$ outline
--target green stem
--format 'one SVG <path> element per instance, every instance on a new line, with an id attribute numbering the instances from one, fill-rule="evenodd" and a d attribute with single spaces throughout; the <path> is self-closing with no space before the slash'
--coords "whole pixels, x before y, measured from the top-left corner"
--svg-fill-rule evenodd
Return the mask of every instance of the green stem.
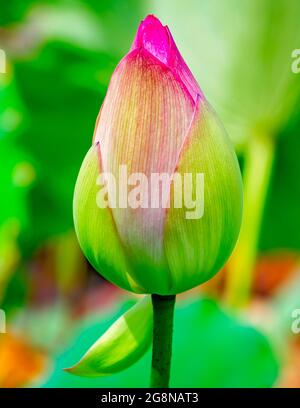
<path id="1" fill-rule="evenodd" d="M 165 296 L 156 295 L 152 294 L 153 316 L 153 339 L 152 360 L 151 383 L 151 387 L 158 388 L 165 388 L 169 387 L 170 371 L 171 364 L 172 346 L 173 324 L 173 320 L 175 301 L 175 295 Z"/>
<path id="2" fill-rule="evenodd" d="M 272 138 L 261 135 L 255 135 L 249 141 L 245 159 L 244 182 L 244 204 L 243 221 L 238 242 L 234 252 L 228 264 L 227 284 L 226 293 L 226 300 L 229 305 L 234 308 L 244 306 L 248 301 L 253 279 L 253 272 L 255 264 L 261 223 L 267 191 L 269 185 L 274 153 L 274 142 Z"/>

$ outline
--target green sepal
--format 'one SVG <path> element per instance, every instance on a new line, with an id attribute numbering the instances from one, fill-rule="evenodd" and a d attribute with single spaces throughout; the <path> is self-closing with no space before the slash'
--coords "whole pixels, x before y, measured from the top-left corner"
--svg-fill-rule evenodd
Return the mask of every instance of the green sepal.
<path id="1" fill-rule="evenodd" d="M 64 370 L 77 376 L 90 377 L 94 377 L 113 374 L 123 370 L 131 366 L 144 355 L 151 343 L 152 337 L 152 315 L 151 296 L 146 296 L 114 322 L 110 327 L 93 345 L 85 354 L 80 361 L 70 368 Z"/>

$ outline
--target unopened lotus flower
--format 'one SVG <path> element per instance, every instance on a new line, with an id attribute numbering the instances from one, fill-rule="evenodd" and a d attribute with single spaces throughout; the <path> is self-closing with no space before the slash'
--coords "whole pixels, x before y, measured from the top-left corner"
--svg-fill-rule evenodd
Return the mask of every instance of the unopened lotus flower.
<path id="1" fill-rule="evenodd" d="M 76 365 L 67 370 L 73 374 L 95 376 L 116 372 L 129 366 L 142 356 L 153 338 L 151 385 L 155 387 L 167 387 L 169 383 L 171 358 L 173 315 L 176 294 L 194 287 L 211 278 L 223 265 L 234 247 L 240 227 L 242 211 L 242 187 L 239 166 L 232 146 L 223 127 L 205 98 L 199 86 L 180 54 L 168 29 L 153 16 L 148 16 L 140 25 L 130 51 L 121 61 L 114 72 L 97 121 L 92 145 L 83 162 L 75 188 L 74 201 L 74 214 L 75 228 L 82 250 L 95 269 L 114 284 L 133 292 L 152 295 L 152 307 L 148 296 L 116 322 L 87 352 Z M 124 188 L 124 169 L 128 179 Z M 198 196 L 199 191 L 202 200 L 199 206 Z"/>
<path id="2" fill-rule="evenodd" d="M 234 247 L 240 227 L 242 208 L 242 192 L 240 170 L 233 148 L 222 126 L 178 50 L 168 28 L 162 25 L 156 17 L 148 16 L 140 25 L 129 53 L 122 59 L 112 76 L 96 125 L 93 143 L 84 160 L 77 181 L 74 198 L 74 216 L 76 232 L 83 252 L 95 269 L 111 282 L 132 292 L 165 295 L 173 295 L 194 287 L 211 278 L 224 264 Z M 118 180 L 120 167 L 125 165 L 128 173 L 141 173 L 149 178 L 154 173 L 204 175 L 204 214 L 196 219 L 186 218 L 186 208 L 176 208 L 172 199 L 177 192 L 173 183 L 164 184 L 162 194 L 169 196 L 169 208 L 146 208 L 116 207 L 99 208 L 96 201 L 99 190 L 98 176 L 103 173 L 113 174 Z M 108 189 L 108 203 L 111 197 Z"/>

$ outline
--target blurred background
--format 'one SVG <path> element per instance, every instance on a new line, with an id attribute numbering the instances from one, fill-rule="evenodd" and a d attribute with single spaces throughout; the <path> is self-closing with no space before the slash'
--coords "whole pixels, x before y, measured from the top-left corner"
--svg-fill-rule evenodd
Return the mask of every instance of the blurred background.
<path id="1" fill-rule="evenodd" d="M 180 50 L 208 99 L 221 117 L 236 148 L 243 174 L 245 199 L 244 221 L 236 249 L 224 269 L 210 282 L 180 296 L 175 316 L 174 353 L 171 386 L 216 387 L 300 387 L 300 90 L 300 63 L 294 50 L 300 49 L 300 0 L 148 0 L 34 1 L 0 0 L 0 47 L 6 65 L 0 74 L 0 308 L 5 312 L 6 322 L 2 320 L 0 338 L 0 387 L 73 387 L 148 386 L 150 353 L 129 369 L 113 376 L 95 379 L 79 378 L 63 372 L 63 368 L 72 365 L 118 316 L 128 309 L 135 300 L 134 296 L 118 289 L 105 281 L 88 265 L 77 244 L 72 222 L 72 198 L 75 181 L 82 161 L 91 143 L 95 121 L 114 68 L 129 49 L 139 22 L 148 14 L 154 13 L 169 27 Z"/>

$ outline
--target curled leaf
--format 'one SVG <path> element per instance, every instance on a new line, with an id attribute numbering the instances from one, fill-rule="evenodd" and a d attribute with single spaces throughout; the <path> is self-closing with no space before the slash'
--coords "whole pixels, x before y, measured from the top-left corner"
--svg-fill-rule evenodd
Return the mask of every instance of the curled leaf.
<path id="1" fill-rule="evenodd" d="M 146 296 L 118 319 L 110 327 L 93 345 L 86 353 L 79 362 L 69 368 L 64 370 L 70 373 L 79 376 L 94 377 L 116 373 L 129 367 L 142 357 L 147 350 L 151 342 L 152 336 L 152 309 L 150 296 Z"/>

